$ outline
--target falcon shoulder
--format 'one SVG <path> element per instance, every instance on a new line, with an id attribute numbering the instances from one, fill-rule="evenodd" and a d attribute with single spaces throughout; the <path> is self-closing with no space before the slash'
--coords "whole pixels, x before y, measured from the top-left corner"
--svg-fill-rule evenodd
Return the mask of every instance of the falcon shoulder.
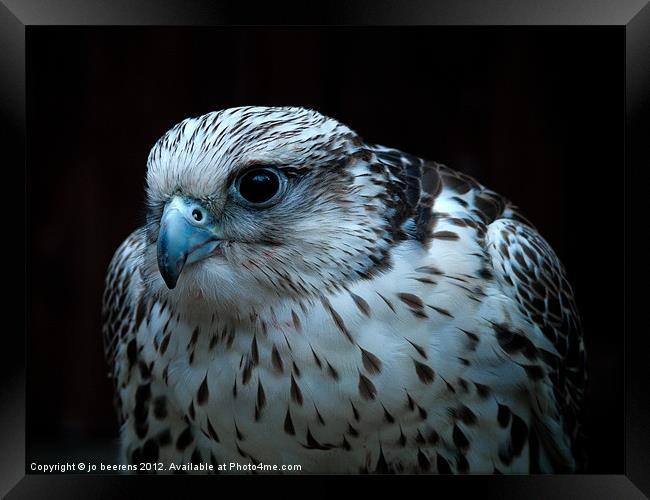
<path id="1" fill-rule="evenodd" d="M 534 419 L 529 437 L 545 450 L 544 458 L 531 458 L 531 472 L 539 472 L 540 465 L 535 460 L 546 460 L 542 468 L 559 472 L 585 469 L 581 424 L 583 395 L 586 382 L 584 345 L 580 320 L 564 267 L 553 250 L 535 228 L 508 199 L 482 185 L 470 176 L 435 162 L 425 160 L 398 150 L 377 145 L 372 148 L 379 161 L 389 171 L 394 205 L 399 207 L 394 216 L 397 239 L 413 238 L 427 245 L 435 238 L 445 239 L 457 235 L 435 228 L 443 220 L 457 226 L 474 228 L 479 245 L 485 250 L 485 279 L 496 279 L 503 294 L 510 299 L 528 324 L 522 328 L 514 328 L 510 325 L 496 324 L 492 325 L 499 346 L 503 353 L 525 370 L 528 382 L 528 396 Z"/>

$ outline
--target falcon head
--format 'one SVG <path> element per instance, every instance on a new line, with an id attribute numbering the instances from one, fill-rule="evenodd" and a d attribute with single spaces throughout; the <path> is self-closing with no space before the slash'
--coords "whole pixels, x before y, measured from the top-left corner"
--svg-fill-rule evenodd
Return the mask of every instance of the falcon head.
<path id="1" fill-rule="evenodd" d="M 244 304 L 267 304 L 275 299 L 309 297 L 371 275 L 379 268 L 391 239 L 385 182 L 377 172 L 375 155 L 351 129 L 312 110 L 293 107 L 241 107 L 211 113 L 182 121 L 171 129 L 155 145 L 149 154 L 146 181 L 147 206 L 147 247 L 144 254 L 145 283 L 151 293 L 193 303 L 211 302 L 220 310 L 237 311 Z"/>

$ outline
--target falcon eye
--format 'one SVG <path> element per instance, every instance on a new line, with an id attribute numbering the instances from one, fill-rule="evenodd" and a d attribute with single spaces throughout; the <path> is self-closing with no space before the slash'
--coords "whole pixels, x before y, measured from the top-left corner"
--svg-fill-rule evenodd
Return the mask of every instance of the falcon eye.
<path id="1" fill-rule="evenodd" d="M 276 200 L 284 185 L 284 179 L 279 172 L 269 168 L 255 168 L 244 173 L 237 181 L 235 187 L 241 197 L 249 204 L 253 206 L 268 206 Z"/>

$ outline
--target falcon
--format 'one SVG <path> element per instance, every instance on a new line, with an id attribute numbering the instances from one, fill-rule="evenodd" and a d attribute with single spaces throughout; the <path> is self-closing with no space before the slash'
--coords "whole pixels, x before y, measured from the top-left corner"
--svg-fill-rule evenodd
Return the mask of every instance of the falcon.
<path id="1" fill-rule="evenodd" d="M 186 119 L 167 132 L 149 152 L 146 177 L 146 223 L 125 239 L 114 255 L 107 274 L 103 305 L 103 335 L 121 428 L 121 455 L 125 464 L 155 464 L 150 470 L 169 473 L 171 464 L 190 464 L 189 470 L 217 472 L 220 464 L 234 464 L 236 472 L 252 465 L 314 473 L 549 473 L 581 471 L 584 466 L 581 415 L 585 382 L 584 351 L 580 322 L 566 272 L 551 247 L 510 201 L 465 174 L 392 148 L 366 143 L 349 127 L 316 111 L 295 107 L 238 107 Z"/>

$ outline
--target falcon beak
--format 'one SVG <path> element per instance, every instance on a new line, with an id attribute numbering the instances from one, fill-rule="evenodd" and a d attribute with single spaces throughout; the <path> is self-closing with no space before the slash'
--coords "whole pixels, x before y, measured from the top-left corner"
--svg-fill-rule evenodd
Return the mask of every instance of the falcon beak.
<path id="1" fill-rule="evenodd" d="M 186 265 L 202 260 L 207 257 L 219 246 L 222 235 L 209 211 L 196 201 L 178 196 L 174 196 L 166 205 L 161 219 L 157 245 L 157 258 L 159 271 L 169 290 L 174 288 L 183 269 Z"/>

